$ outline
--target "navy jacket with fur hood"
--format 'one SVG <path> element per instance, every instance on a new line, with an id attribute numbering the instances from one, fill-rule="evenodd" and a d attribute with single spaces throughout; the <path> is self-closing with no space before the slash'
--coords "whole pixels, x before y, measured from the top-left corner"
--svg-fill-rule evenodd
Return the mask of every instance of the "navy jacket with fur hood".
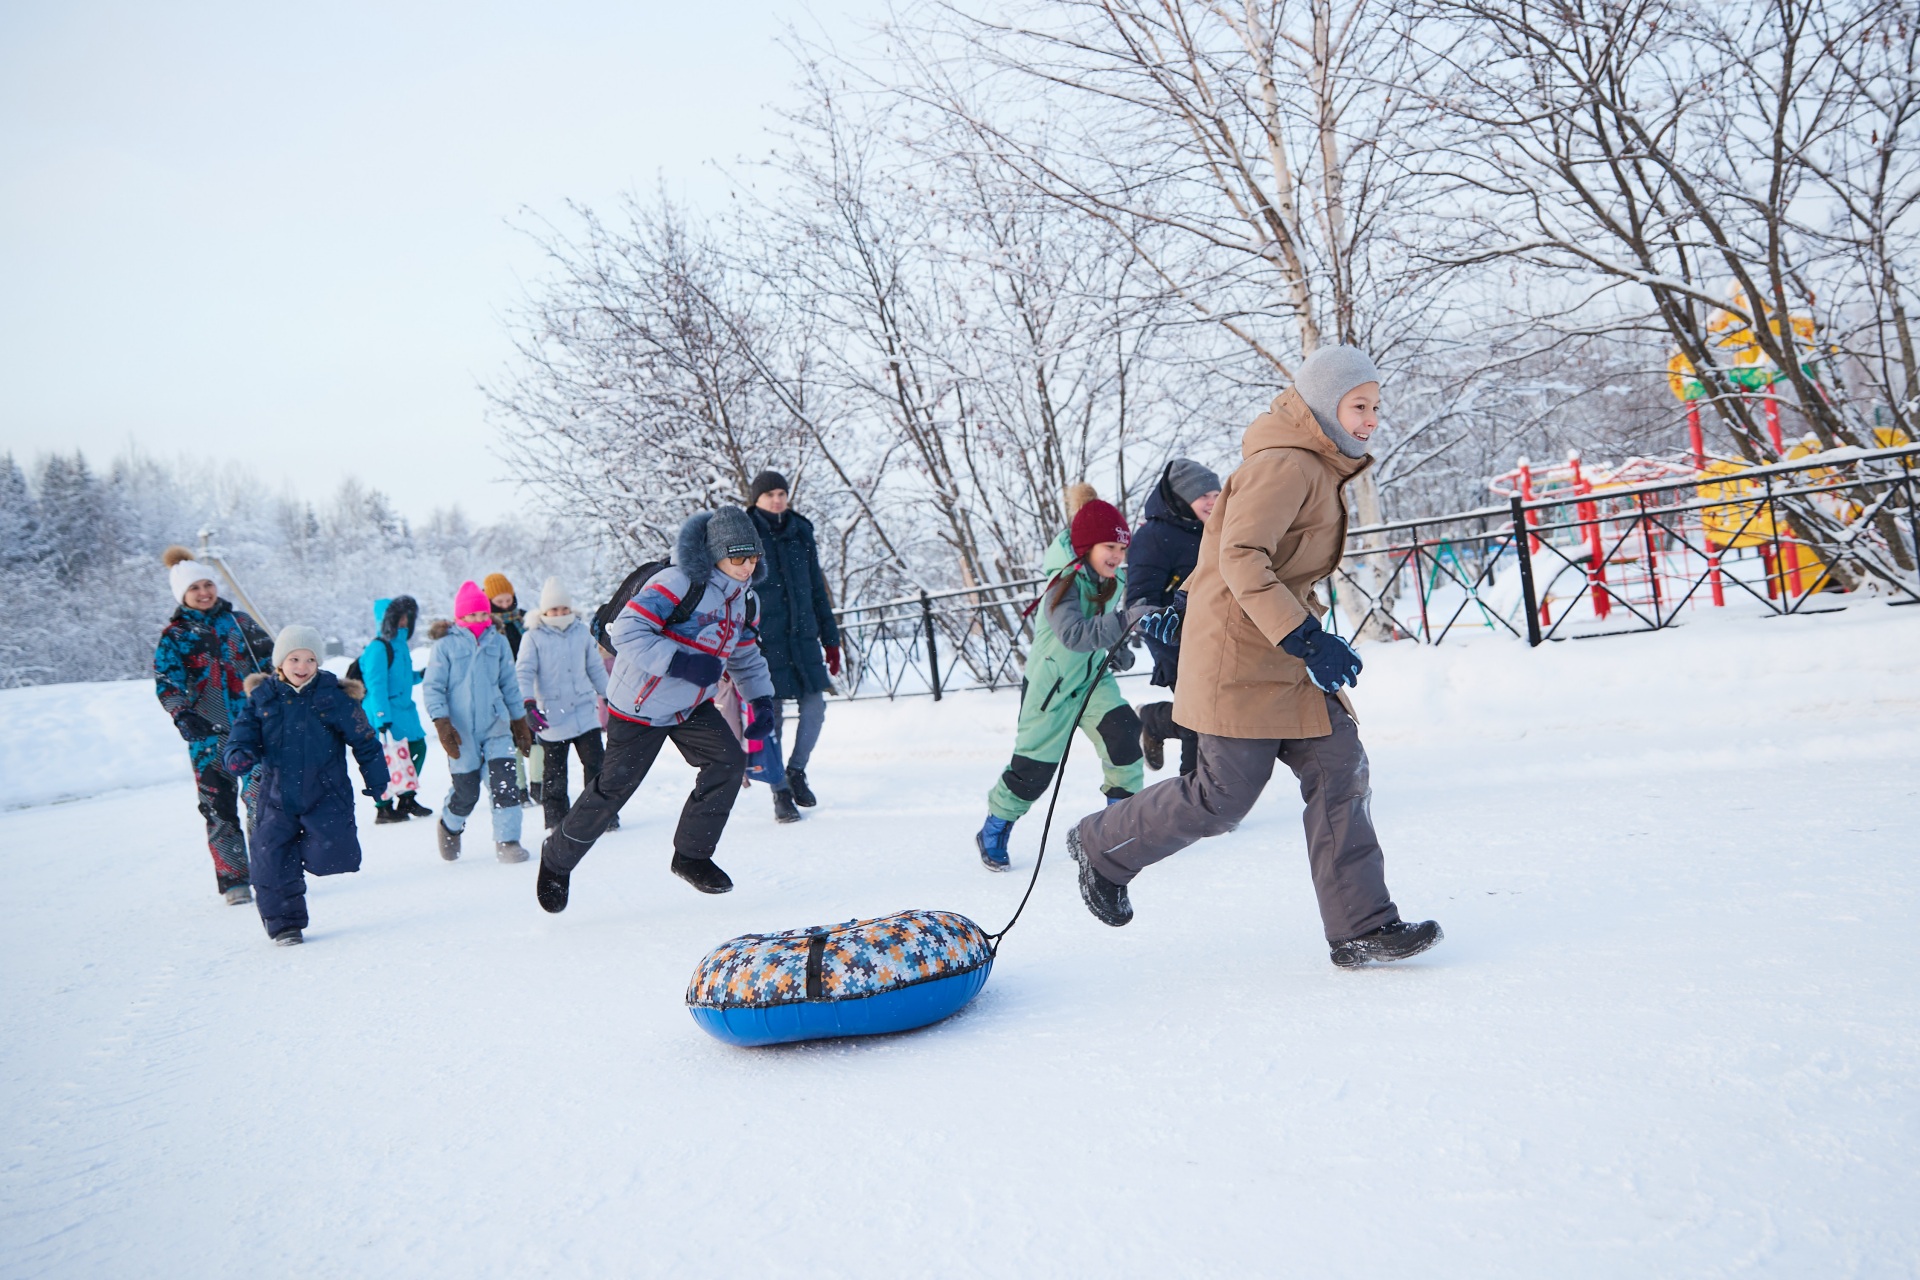
<path id="1" fill-rule="evenodd" d="M 666 674 L 671 658 L 685 647 L 720 658 L 744 700 L 773 695 L 774 689 L 759 645 L 747 626 L 747 603 L 752 585 L 733 580 L 715 566 L 707 549 L 707 528 L 711 512 L 692 516 L 680 529 L 674 563 L 652 576 L 608 625 L 607 632 L 617 651 L 606 694 L 610 715 L 649 725 L 678 725 L 716 694 L 718 685 L 700 686 Z M 700 592 L 699 603 L 685 621 L 668 630 L 664 621 L 692 589 Z M 764 572 L 764 561 L 755 571 L 756 583 Z"/>
<path id="2" fill-rule="evenodd" d="M 346 686 L 324 669 L 299 691 L 282 679 L 263 675 L 248 676 L 249 699 L 230 731 L 223 763 L 234 773 L 242 755 L 254 759 L 259 803 L 291 816 L 342 814 L 349 830 L 352 826 L 353 790 L 342 747 L 352 750 L 368 789 L 383 795 L 390 782 L 383 750 L 360 705 L 358 681 Z"/>
<path id="3" fill-rule="evenodd" d="M 1160 482 L 1144 504 L 1144 519 L 1129 544 L 1127 559 L 1126 605 L 1145 603 L 1160 607 L 1170 605 L 1197 564 L 1204 526 L 1187 503 L 1173 492 L 1169 474 L 1164 470 Z M 1155 662 L 1151 684 L 1172 688 L 1176 681 L 1179 651 L 1177 644 L 1169 647 L 1147 637 L 1146 642 Z"/>

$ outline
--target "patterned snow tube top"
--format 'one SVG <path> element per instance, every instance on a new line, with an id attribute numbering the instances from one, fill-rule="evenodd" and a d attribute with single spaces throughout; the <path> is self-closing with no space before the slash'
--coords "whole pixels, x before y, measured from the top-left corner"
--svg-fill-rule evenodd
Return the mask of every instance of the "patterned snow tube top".
<path id="1" fill-rule="evenodd" d="M 957 1012 L 985 985 L 993 960 L 992 944 L 978 925 L 958 913 L 921 910 L 834 926 L 737 937 L 713 949 L 696 968 L 685 998 L 693 1017 L 702 1028 L 726 1043 L 746 1047 L 832 1037 L 882 1034 L 924 1026 Z"/>

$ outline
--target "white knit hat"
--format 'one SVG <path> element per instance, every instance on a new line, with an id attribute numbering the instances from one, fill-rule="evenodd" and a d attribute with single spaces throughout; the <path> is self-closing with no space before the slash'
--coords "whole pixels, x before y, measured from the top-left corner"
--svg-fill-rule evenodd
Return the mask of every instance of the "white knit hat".
<path id="1" fill-rule="evenodd" d="M 307 650 L 318 659 L 324 651 L 324 639 L 316 628 L 307 625 L 293 624 L 282 628 L 273 647 L 272 662 L 276 670 L 294 651 Z"/>
<path id="2" fill-rule="evenodd" d="M 573 601 L 570 593 L 557 577 L 549 577 L 543 584 L 539 599 L 539 610 L 543 613 L 549 609 L 559 607 L 572 607 Z"/>
<path id="3" fill-rule="evenodd" d="M 209 566 L 192 558 L 191 553 L 184 547 L 176 545 L 167 549 L 163 556 L 163 562 L 168 567 L 170 588 L 177 602 L 183 604 L 186 591 L 195 583 L 201 581 L 211 581 L 217 583 L 214 570 Z"/>

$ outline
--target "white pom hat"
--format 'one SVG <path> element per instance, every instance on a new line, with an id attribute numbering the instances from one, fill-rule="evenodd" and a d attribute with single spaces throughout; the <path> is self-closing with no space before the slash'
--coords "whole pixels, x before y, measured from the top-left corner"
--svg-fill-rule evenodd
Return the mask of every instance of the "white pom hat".
<path id="1" fill-rule="evenodd" d="M 195 582 L 204 581 L 217 582 L 214 570 L 209 566 L 192 558 L 191 554 L 185 547 L 175 546 L 167 549 L 163 556 L 163 562 L 168 567 L 170 588 L 178 603 L 184 604 L 184 595 Z"/>

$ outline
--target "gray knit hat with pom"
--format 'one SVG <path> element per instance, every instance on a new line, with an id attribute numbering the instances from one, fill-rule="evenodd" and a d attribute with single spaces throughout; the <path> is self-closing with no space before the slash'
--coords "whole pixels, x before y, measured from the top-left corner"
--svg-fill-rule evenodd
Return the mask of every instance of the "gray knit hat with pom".
<path id="1" fill-rule="evenodd" d="M 1341 427 L 1338 420 L 1338 407 L 1342 398 L 1355 388 L 1370 382 L 1381 382 L 1381 375 L 1369 356 L 1357 348 L 1348 346 L 1324 346 L 1317 349 L 1300 365 L 1293 385 L 1303 398 L 1323 432 L 1346 457 L 1357 459 L 1367 455 L 1368 446 Z"/>

